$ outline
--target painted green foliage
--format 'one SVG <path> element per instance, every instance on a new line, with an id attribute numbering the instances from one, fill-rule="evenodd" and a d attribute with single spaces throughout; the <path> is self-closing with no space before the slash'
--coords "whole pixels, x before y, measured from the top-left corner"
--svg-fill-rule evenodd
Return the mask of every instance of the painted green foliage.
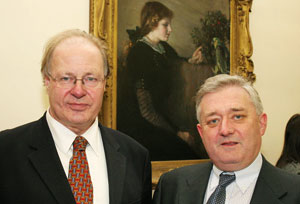
<path id="1" fill-rule="evenodd" d="M 202 46 L 202 54 L 204 58 L 203 63 L 206 63 L 215 66 L 218 64 L 223 64 L 219 71 L 217 69 L 219 68 L 214 67 L 213 70 L 215 72 L 227 72 L 221 69 L 226 69 L 229 65 L 229 54 L 227 46 L 225 46 L 229 44 L 230 34 L 230 21 L 226 17 L 221 11 L 209 11 L 204 17 L 200 19 L 200 25 L 192 30 L 191 35 L 193 42 L 196 47 Z M 220 62 L 217 61 L 221 59 L 226 61 Z M 215 55 L 220 55 L 221 53 L 222 57 Z"/>

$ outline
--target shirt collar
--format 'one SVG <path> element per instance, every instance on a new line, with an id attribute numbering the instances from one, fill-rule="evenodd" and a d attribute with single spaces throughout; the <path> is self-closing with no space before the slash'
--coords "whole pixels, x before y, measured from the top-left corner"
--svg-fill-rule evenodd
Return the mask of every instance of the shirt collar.
<path id="1" fill-rule="evenodd" d="M 259 153 L 255 160 L 247 167 L 241 170 L 233 172 L 235 174 L 236 178 L 236 180 L 234 181 L 240 189 L 243 194 L 251 184 L 253 182 L 257 180 L 262 164 L 262 157 L 260 153 Z M 210 186 L 211 189 L 216 188 L 217 185 L 218 187 L 219 180 L 219 176 L 223 171 L 219 169 L 214 165 L 213 164 L 212 175 L 212 180 Z"/>
<path id="2" fill-rule="evenodd" d="M 48 109 L 47 113 L 46 114 L 46 119 L 50 130 L 54 140 L 55 144 L 62 152 L 67 153 L 69 152 L 67 151 L 73 150 L 73 142 L 78 135 L 77 135 L 69 129 L 55 119 L 51 116 Z M 96 118 L 94 122 L 91 126 L 85 133 L 80 136 L 83 136 L 88 142 L 88 146 L 90 145 L 92 149 L 96 154 L 98 157 L 100 153 L 100 151 L 99 147 L 102 142 L 101 134 L 98 125 L 98 118 Z"/>

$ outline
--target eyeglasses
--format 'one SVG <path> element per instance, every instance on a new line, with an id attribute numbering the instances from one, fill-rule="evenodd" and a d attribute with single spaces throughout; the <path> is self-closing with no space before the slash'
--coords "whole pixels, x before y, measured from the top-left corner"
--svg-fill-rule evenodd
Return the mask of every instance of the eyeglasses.
<path id="1" fill-rule="evenodd" d="M 58 78 L 52 77 L 52 76 L 49 72 L 48 75 L 53 81 L 57 82 L 58 86 L 62 88 L 73 88 L 78 80 L 82 81 L 82 84 L 90 88 L 94 88 L 100 85 L 103 86 L 103 81 L 104 83 L 105 79 L 98 79 L 94 77 L 88 76 L 86 76 L 80 79 L 81 78 L 77 78 L 74 76 L 66 76 L 56 77 Z"/>

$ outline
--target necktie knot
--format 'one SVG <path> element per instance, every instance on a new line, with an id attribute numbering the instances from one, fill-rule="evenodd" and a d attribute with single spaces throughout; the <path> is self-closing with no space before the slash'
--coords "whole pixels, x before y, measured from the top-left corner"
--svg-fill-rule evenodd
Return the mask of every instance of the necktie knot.
<path id="1" fill-rule="evenodd" d="M 219 180 L 219 184 L 215 190 L 210 197 L 206 204 L 224 204 L 226 199 L 226 187 L 235 180 L 235 174 L 230 174 L 226 172 L 222 172 L 220 175 Z"/>
<path id="2" fill-rule="evenodd" d="M 227 174 L 224 172 L 223 172 L 220 174 L 219 185 L 226 188 L 227 186 L 235 180 L 235 174 Z"/>
<path id="3" fill-rule="evenodd" d="M 74 141 L 73 144 L 74 151 L 75 150 L 83 151 L 85 150 L 88 143 L 88 142 L 85 138 L 81 136 L 77 136 Z"/>

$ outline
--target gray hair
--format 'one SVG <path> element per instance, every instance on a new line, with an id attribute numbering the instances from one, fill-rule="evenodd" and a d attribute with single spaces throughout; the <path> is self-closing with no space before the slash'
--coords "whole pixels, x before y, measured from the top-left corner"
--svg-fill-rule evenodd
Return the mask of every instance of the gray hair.
<path id="1" fill-rule="evenodd" d="M 43 55 L 41 66 L 41 72 L 44 79 L 46 77 L 44 76 L 49 76 L 51 67 L 51 63 L 52 55 L 55 49 L 59 44 L 67 39 L 74 37 L 80 37 L 85 39 L 90 42 L 98 48 L 101 54 L 103 61 L 104 76 L 107 77 L 109 74 L 109 68 L 107 60 L 107 47 L 106 43 L 102 40 L 96 37 L 91 34 L 87 33 L 84 31 L 77 29 L 71 29 L 73 30 L 68 30 L 60 33 L 52 37 L 46 44 Z"/>
<path id="2" fill-rule="evenodd" d="M 201 114 L 200 104 L 203 98 L 206 94 L 216 92 L 221 89 L 227 87 L 231 86 L 235 86 L 243 88 L 249 95 L 251 100 L 255 107 L 257 115 L 261 115 L 263 112 L 263 106 L 260 98 L 258 93 L 251 84 L 251 83 L 247 81 L 242 77 L 237 75 L 233 76 L 225 74 L 220 74 L 215 76 L 208 78 L 205 82 L 200 88 L 196 95 L 196 111 L 198 122 L 200 122 L 200 112 Z"/>

